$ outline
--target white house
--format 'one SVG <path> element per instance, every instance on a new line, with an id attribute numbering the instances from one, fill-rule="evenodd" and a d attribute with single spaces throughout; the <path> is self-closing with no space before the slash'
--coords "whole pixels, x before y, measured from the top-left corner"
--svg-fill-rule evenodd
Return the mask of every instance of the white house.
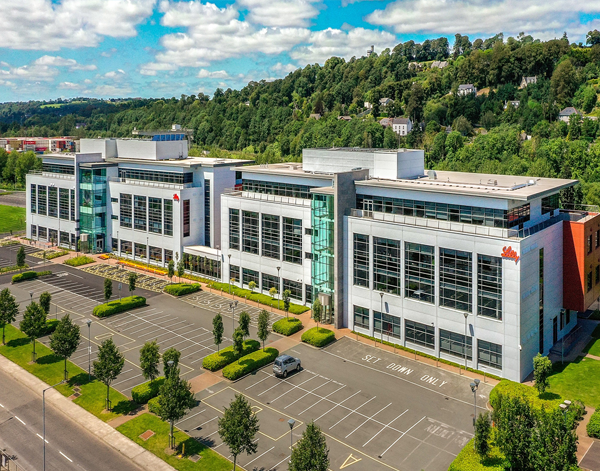
<path id="1" fill-rule="evenodd" d="M 410 118 L 394 118 L 392 121 L 392 128 L 394 132 L 400 136 L 405 136 L 412 131 L 413 126 Z"/>
<path id="2" fill-rule="evenodd" d="M 573 107 L 567 107 L 565 108 L 559 112 L 558 116 L 558 120 L 568 123 L 571 115 L 576 114 L 582 116 L 582 113 L 575 108 Z"/>
<path id="3" fill-rule="evenodd" d="M 473 84 L 460 84 L 458 88 L 457 93 L 458 95 L 465 96 L 472 94 L 476 94 L 477 90 Z"/>
<path id="4" fill-rule="evenodd" d="M 528 84 L 533 84 L 537 83 L 537 76 L 531 76 L 529 77 L 523 76 L 519 88 L 526 88 Z"/>

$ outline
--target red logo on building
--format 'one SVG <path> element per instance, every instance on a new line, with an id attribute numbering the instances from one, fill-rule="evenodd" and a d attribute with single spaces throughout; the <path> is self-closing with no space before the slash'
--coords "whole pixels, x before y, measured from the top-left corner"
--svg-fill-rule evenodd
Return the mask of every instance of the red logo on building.
<path id="1" fill-rule="evenodd" d="M 178 201 L 179 201 L 179 196 L 176 194 L 173 195 L 173 200 Z"/>
<path id="2" fill-rule="evenodd" d="M 500 255 L 504 258 L 512 259 L 516 262 L 518 262 L 519 258 L 520 258 L 516 251 L 512 249 L 512 247 L 511 246 L 505 247 L 507 246 L 503 247 L 502 255 Z"/>

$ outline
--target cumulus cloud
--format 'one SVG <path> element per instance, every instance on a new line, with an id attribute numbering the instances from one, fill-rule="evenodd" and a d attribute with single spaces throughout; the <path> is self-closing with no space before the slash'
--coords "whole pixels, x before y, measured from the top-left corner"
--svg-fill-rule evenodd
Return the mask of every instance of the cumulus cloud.
<path id="1" fill-rule="evenodd" d="M 66 59 L 60 56 L 56 56 L 44 55 L 33 62 L 34 65 L 48 66 L 61 67 L 69 67 L 69 71 L 80 70 L 87 71 L 96 70 L 97 66 L 92 64 L 88 65 L 80 64 L 74 59 Z"/>
<path id="2" fill-rule="evenodd" d="M 58 86 L 59 89 L 72 90 L 80 90 L 85 87 L 84 86 L 80 84 L 72 82 L 64 81 L 66 82 L 61 82 Z"/>
<path id="3" fill-rule="evenodd" d="M 59 73 L 58 69 L 47 65 L 36 64 L 34 63 L 18 67 L 14 67 L 4 62 L 0 66 L 0 80 L 14 80 L 36 82 L 52 81 Z"/>
<path id="4" fill-rule="evenodd" d="M 249 11 L 246 20 L 253 23 L 265 26 L 276 27 L 301 27 L 310 25 L 310 20 L 319 15 L 319 8 L 314 4 L 321 4 L 321 0 L 238 0 L 237 4 Z"/>
<path id="5" fill-rule="evenodd" d="M 105 85 L 99 85 L 88 92 L 97 97 L 123 97 L 129 95 L 133 90 L 128 86 Z"/>
<path id="6" fill-rule="evenodd" d="M 222 79 L 229 78 L 229 74 L 224 70 L 214 71 L 209 71 L 205 69 L 201 69 L 198 73 L 196 77 L 201 78 Z"/>
<path id="7" fill-rule="evenodd" d="M 104 78 L 114 79 L 117 80 L 123 78 L 126 74 L 125 70 L 119 69 L 115 71 L 110 71 L 104 74 Z"/>
<path id="8" fill-rule="evenodd" d="M 292 64 L 282 64 L 281 61 L 270 67 L 270 70 L 284 76 L 296 70 L 298 67 Z"/>

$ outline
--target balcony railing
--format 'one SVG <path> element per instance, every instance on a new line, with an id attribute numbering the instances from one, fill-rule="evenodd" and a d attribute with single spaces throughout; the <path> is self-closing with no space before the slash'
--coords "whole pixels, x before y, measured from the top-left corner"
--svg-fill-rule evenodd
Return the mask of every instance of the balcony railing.
<path id="1" fill-rule="evenodd" d="M 311 200 L 302 198 L 291 197 L 275 195 L 245 191 L 233 188 L 229 188 L 224 191 L 225 195 L 268 202 L 283 204 L 287 204 L 311 208 Z"/>
<path id="2" fill-rule="evenodd" d="M 67 180 L 75 180 L 75 176 L 73 175 L 60 173 L 56 173 L 45 171 L 37 170 L 33 170 L 28 173 L 31 175 L 43 176 L 43 177 L 60 179 Z"/>
<path id="3" fill-rule="evenodd" d="M 182 184 L 151 181 L 131 179 L 130 178 L 112 177 L 108 177 L 108 182 L 115 182 L 122 183 L 130 185 L 134 185 L 148 187 L 167 189 L 180 190 L 186 188 L 190 188 L 194 187 L 194 183 L 188 183 Z"/>

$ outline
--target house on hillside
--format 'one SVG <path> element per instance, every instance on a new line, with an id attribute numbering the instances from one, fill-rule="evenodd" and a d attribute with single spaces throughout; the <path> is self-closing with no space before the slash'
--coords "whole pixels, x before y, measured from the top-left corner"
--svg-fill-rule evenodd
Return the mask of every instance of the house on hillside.
<path id="1" fill-rule="evenodd" d="M 537 83 L 537 76 L 533 76 L 527 77 L 523 76 L 520 84 L 519 88 L 526 88 L 529 84 L 533 84 Z"/>
<path id="2" fill-rule="evenodd" d="M 394 132 L 400 136 L 405 136 L 412 131 L 413 126 L 410 118 L 392 118 L 392 128 Z"/>
<path id="3" fill-rule="evenodd" d="M 422 70 L 423 66 L 421 63 L 412 61 L 414 62 L 409 62 L 409 69 L 414 70 Z"/>
<path id="4" fill-rule="evenodd" d="M 382 98 L 379 100 L 380 106 L 385 107 L 393 103 L 395 101 L 390 98 L 384 97 L 386 98 Z"/>
<path id="5" fill-rule="evenodd" d="M 372 104 L 370 102 L 366 102 L 365 100 L 364 104 L 364 108 L 368 110 L 371 109 L 372 109 Z"/>
<path id="6" fill-rule="evenodd" d="M 382 126 L 382 127 L 386 128 L 392 125 L 393 118 L 382 118 L 379 122 Z"/>
<path id="7" fill-rule="evenodd" d="M 574 108 L 575 107 L 567 107 L 565 108 L 559 112 L 558 116 L 558 120 L 568 123 L 571 115 L 576 114 L 582 116 L 582 113 Z"/>
<path id="8" fill-rule="evenodd" d="M 338 116 L 338 120 L 351 121 L 353 117 L 345 115 L 343 116 Z"/>
<path id="9" fill-rule="evenodd" d="M 314 113 L 309 115 L 309 119 L 314 118 L 312 119 L 319 120 L 321 118 L 321 114 L 317 113 Z"/>
<path id="10" fill-rule="evenodd" d="M 466 96 L 477 93 L 477 90 L 473 84 L 462 84 L 458 86 L 457 94 L 461 96 Z"/>
<path id="11" fill-rule="evenodd" d="M 442 69 L 448 66 L 448 62 L 446 61 L 435 61 L 431 64 L 431 68 L 435 68 Z"/>
<path id="12" fill-rule="evenodd" d="M 505 101 L 504 108 L 505 111 L 507 109 L 509 105 L 513 106 L 515 109 L 519 107 L 520 103 L 520 101 L 518 100 L 508 100 L 510 101 Z"/>

